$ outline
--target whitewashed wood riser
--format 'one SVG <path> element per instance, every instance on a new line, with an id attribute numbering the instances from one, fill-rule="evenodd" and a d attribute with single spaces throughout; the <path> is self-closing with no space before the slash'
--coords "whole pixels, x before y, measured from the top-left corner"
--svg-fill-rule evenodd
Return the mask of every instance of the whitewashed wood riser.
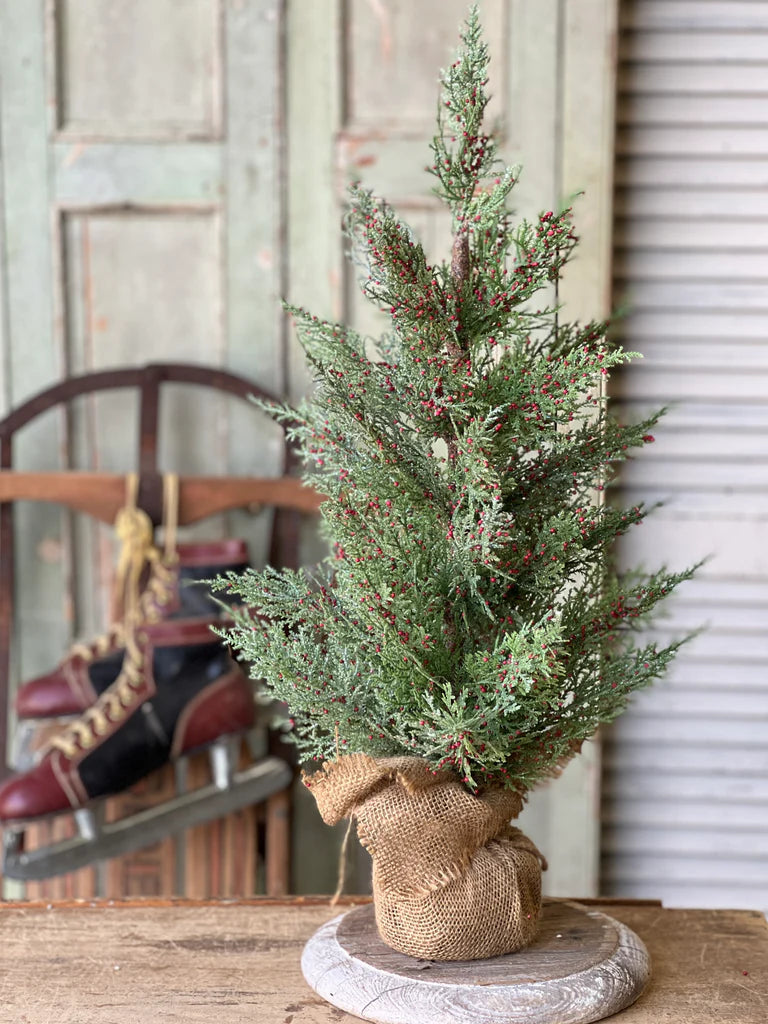
<path id="1" fill-rule="evenodd" d="M 545 901 L 540 939 L 530 948 L 504 957 L 459 963 L 420 961 L 394 952 L 381 941 L 376 931 L 372 907 L 363 907 L 336 918 L 320 928 L 305 946 L 301 965 L 306 980 L 316 992 L 337 1008 L 378 1024 L 587 1024 L 619 1012 L 637 999 L 649 979 L 650 963 L 646 947 L 634 932 L 608 916 L 568 901 Z M 588 934 L 579 933 L 580 926 L 586 926 Z"/>

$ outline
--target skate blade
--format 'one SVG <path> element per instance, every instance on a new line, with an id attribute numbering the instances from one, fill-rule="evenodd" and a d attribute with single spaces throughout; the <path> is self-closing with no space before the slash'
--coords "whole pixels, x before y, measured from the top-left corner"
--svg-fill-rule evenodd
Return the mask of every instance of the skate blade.
<path id="1" fill-rule="evenodd" d="M 216 788 L 222 790 L 228 789 L 232 786 L 237 767 L 241 746 L 241 736 L 223 737 L 212 744 L 208 749 L 211 769 L 212 781 Z"/>
<path id="2" fill-rule="evenodd" d="M 167 837 L 261 802 L 291 785 L 292 777 L 291 767 L 280 759 L 270 757 L 233 774 L 229 788 L 222 789 L 213 784 L 183 794 L 163 804 L 143 810 L 113 823 L 100 824 L 92 838 L 76 837 L 34 850 L 24 850 L 23 830 L 11 827 L 4 828 L 3 873 L 7 877 L 25 881 L 40 880 L 79 869 L 100 860 L 116 857 L 156 843 Z"/>

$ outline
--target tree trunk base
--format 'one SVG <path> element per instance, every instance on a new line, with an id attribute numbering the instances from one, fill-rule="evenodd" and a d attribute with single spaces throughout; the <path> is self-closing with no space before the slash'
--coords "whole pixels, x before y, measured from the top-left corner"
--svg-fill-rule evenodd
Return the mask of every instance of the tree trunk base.
<path id="1" fill-rule="evenodd" d="M 331 1004 L 362 1019 L 383 1024 L 438 1024 L 449 1020 L 454 1024 L 587 1024 L 619 1012 L 636 1000 L 649 980 L 650 962 L 646 948 L 637 935 L 621 923 L 600 912 L 566 900 L 544 900 L 538 937 L 528 948 L 512 954 L 483 960 L 443 962 L 413 959 L 389 948 L 378 935 L 372 906 L 360 907 L 325 924 L 307 943 L 302 958 L 302 970 L 309 985 Z"/>

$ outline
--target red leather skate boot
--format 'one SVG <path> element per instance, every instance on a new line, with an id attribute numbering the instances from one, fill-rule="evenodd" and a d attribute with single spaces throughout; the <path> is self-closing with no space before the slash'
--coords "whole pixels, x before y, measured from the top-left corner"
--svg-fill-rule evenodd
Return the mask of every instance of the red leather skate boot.
<path id="1" fill-rule="evenodd" d="M 0 786 L 0 819 L 3 823 L 3 874 L 16 879 L 37 880 L 72 871 L 98 861 L 154 844 L 164 838 L 268 799 L 291 784 L 292 772 L 286 761 L 276 757 L 264 757 L 240 770 L 236 754 L 243 733 L 251 730 L 255 719 L 253 691 L 241 669 L 231 660 L 227 648 L 209 632 L 214 620 L 165 620 L 128 636 L 125 656 L 118 676 L 89 709 L 51 740 L 40 761 L 30 770 L 16 775 Z M 195 790 L 184 789 L 184 771 L 177 772 L 177 795 L 162 803 L 109 823 L 99 821 L 101 798 L 118 793 L 171 760 L 181 768 L 186 755 L 207 746 L 211 756 L 212 782 Z M 26 850 L 24 824 L 35 819 L 73 810 L 80 836 Z"/>
<path id="2" fill-rule="evenodd" d="M 51 741 L 39 763 L 29 771 L 14 776 L 0 787 L 0 822 L 21 822 L 84 807 L 98 798 L 121 792 L 165 763 L 218 740 L 247 732 L 254 724 L 254 693 L 242 670 L 232 660 L 226 647 L 211 634 L 212 619 L 167 621 L 140 629 L 135 638 L 130 637 L 118 678 L 102 692 L 93 705 Z"/>
<path id="3" fill-rule="evenodd" d="M 144 557 L 137 622 L 151 624 L 167 619 L 203 617 L 210 620 L 219 610 L 210 588 L 198 583 L 229 571 L 242 572 L 249 566 L 247 544 L 242 539 L 179 544 L 174 554 L 163 556 L 154 548 Z M 126 630 L 123 621 L 118 621 L 106 633 L 89 643 L 75 644 L 55 669 L 22 685 L 16 695 L 15 708 L 19 719 L 53 719 L 80 714 L 90 707 L 118 676 L 125 652 Z"/>

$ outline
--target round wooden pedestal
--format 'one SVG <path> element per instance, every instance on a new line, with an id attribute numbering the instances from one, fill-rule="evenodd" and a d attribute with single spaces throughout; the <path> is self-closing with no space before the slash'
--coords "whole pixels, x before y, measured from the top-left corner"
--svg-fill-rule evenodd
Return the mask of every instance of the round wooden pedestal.
<path id="1" fill-rule="evenodd" d="M 545 900 L 539 934 L 534 944 L 517 953 L 485 960 L 446 962 L 418 960 L 393 951 L 379 939 L 372 906 L 360 907 L 327 923 L 306 944 L 301 962 L 305 979 L 318 994 L 338 1008 L 378 1024 L 524 1024 L 586 1024 L 618 1012 L 636 1000 L 649 980 L 650 964 L 646 948 L 637 935 L 621 923 L 597 911 L 569 901 Z"/>

